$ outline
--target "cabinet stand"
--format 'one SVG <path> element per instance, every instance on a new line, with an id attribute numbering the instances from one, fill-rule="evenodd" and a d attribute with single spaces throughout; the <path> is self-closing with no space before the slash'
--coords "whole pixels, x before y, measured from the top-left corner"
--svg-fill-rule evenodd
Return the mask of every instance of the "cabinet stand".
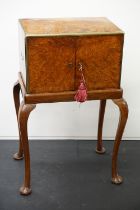
<path id="1" fill-rule="evenodd" d="M 73 97 L 75 93 L 73 90 L 73 93 L 69 91 L 67 94 L 63 92 L 64 93 L 56 93 L 40 94 L 36 95 L 32 94 L 27 94 L 22 78 L 21 73 L 19 73 L 19 80 L 15 84 L 13 90 L 14 99 L 19 131 L 19 149 L 17 153 L 13 156 L 15 160 L 21 160 L 24 156 L 25 162 L 25 173 L 23 186 L 20 189 L 20 193 L 23 195 L 27 195 L 31 193 L 30 176 L 30 154 L 29 150 L 28 137 L 27 124 L 29 115 L 34 108 L 35 108 L 37 103 L 53 102 L 62 101 L 73 101 Z M 103 123 L 106 104 L 106 99 L 112 99 L 113 101 L 118 107 L 120 111 L 120 117 L 118 127 L 116 134 L 114 145 L 112 157 L 112 183 L 117 184 L 122 184 L 122 177 L 118 175 L 117 162 L 118 152 L 121 140 L 126 123 L 128 115 L 128 107 L 126 101 L 122 97 L 122 88 L 117 90 L 99 91 L 88 91 L 89 96 L 88 100 L 100 100 L 99 122 L 98 125 L 98 136 L 96 152 L 100 154 L 106 153 L 102 143 L 102 137 Z M 20 90 L 23 96 L 23 100 L 20 104 Z"/>

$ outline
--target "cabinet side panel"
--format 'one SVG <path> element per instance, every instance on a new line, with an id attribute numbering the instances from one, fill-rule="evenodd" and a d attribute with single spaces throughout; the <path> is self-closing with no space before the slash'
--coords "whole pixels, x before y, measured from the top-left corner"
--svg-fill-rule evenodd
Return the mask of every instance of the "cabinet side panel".
<path id="1" fill-rule="evenodd" d="M 74 86 L 75 64 L 75 42 L 74 38 L 70 37 L 28 37 L 26 42 L 27 48 L 27 62 L 29 86 L 28 87 L 28 93 L 47 93 L 67 91 L 74 90 Z"/>
<path id="2" fill-rule="evenodd" d="M 25 85 L 25 87 L 27 82 L 26 77 L 26 54 L 25 50 L 26 52 L 25 45 L 25 35 L 23 30 L 19 22 L 19 53 L 20 69 L 21 74 L 22 72 L 22 77 Z"/>
<path id="3" fill-rule="evenodd" d="M 83 70 L 88 90 L 99 90 L 116 88 L 116 89 L 120 88 L 121 66 L 122 61 L 123 41 L 123 34 L 119 34 L 115 35 L 99 35 L 82 37 L 78 38 L 77 43 L 76 59 L 77 61 L 76 82 L 76 88 L 75 86 L 76 90 L 79 84 L 80 73 L 78 70 L 78 64 L 79 62 L 83 64 Z"/>

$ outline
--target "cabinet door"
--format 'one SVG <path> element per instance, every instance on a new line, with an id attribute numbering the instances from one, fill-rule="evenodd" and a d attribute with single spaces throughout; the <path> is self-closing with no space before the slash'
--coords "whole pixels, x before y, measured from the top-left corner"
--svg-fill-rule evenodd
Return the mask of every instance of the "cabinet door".
<path id="1" fill-rule="evenodd" d="M 26 48 L 27 70 L 27 92 L 30 93 L 36 93 L 57 92 L 74 90 L 75 63 L 75 42 L 74 38 L 70 37 L 28 37 L 26 41 Z"/>
<path id="2" fill-rule="evenodd" d="M 123 36 L 124 35 L 96 35 L 92 36 L 86 36 L 80 37 L 77 39 L 76 48 L 77 48 L 76 53 L 76 62 L 77 66 L 76 75 L 76 89 L 78 88 L 79 84 L 80 75 L 80 71 L 78 71 L 78 63 L 82 63 L 83 67 L 83 71 L 85 78 L 88 90 L 98 90 L 114 88 L 119 88 L 120 86 L 121 64 L 122 58 Z"/>

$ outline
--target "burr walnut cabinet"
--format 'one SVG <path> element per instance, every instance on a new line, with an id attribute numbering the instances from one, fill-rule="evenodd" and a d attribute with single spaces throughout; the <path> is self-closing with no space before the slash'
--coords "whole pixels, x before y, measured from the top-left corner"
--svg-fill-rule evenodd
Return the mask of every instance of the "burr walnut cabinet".
<path id="1" fill-rule="evenodd" d="M 102 132 L 105 108 L 107 99 L 112 99 L 113 101 L 118 107 L 120 111 L 120 118 L 116 134 L 112 156 L 112 183 L 118 184 L 122 183 L 122 177 L 118 175 L 117 164 L 117 157 L 120 143 L 127 119 L 128 113 L 128 109 L 126 101 L 122 98 L 123 91 L 120 85 L 121 77 L 121 69 L 123 48 L 124 34 L 119 28 L 106 18 L 67 18 L 63 19 L 23 19 L 19 20 L 20 56 L 20 70 L 18 80 L 15 84 L 13 89 L 14 99 L 16 111 L 19 130 L 19 135 L 20 139 L 18 152 L 14 155 L 14 159 L 19 160 L 25 157 L 25 176 L 23 185 L 20 189 L 20 194 L 27 195 L 31 193 L 30 178 L 30 158 L 28 140 L 27 123 L 30 112 L 35 108 L 36 104 L 40 103 L 44 103 L 74 101 L 74 97 L 79 85 L 80 75 L 79 66 L 82 65 L 84 77 L 86 82 L 87 94 L 87 100 L 100 100 L 99 121 L 98 126 L 97 145 L 96 152 L 102 155 L 105 151 L 102 142 Z M 21 89 L 23 100 L 21 103 L 19 95 Z"/>

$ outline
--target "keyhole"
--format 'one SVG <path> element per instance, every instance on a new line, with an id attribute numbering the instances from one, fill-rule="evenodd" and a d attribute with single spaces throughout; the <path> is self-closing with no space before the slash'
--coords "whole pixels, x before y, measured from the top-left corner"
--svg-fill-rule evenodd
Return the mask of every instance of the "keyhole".
<path id="1" fill-rule="evenodd" d="M 71 62 L 69 64 L 68 62 L 68 67 L 70 70 L 73 66 L 73 63 Z"/>

